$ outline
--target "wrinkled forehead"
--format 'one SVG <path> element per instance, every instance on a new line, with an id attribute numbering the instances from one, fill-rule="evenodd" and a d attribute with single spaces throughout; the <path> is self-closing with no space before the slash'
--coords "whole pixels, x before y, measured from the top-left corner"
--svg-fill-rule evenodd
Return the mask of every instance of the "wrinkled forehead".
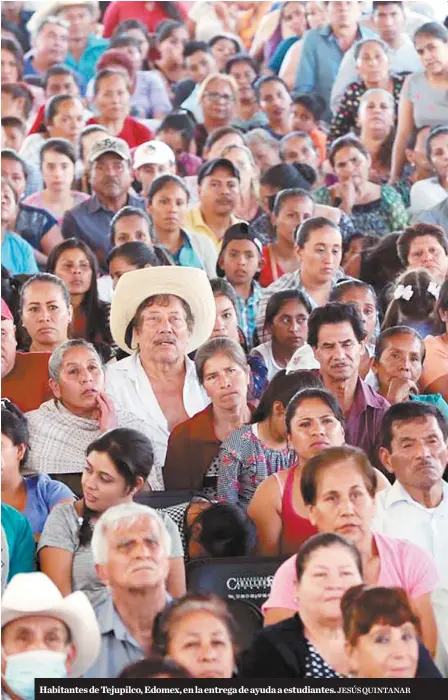
<path id="1" fill-rule="evenodd" d="M 125 517 L 109 526 L 106 531 L 107 537 L 110 544 L 117 546 L 122 542 L 137 541 L 143 538 L 150 537 L 158 542 L 161 542 L 161 528 L 159 523 L 153 516 L 143 514 Z"/>
<path id="2" fill-rule="evenodd" d="M 58 618 L 47 615 L 31 615 L 11 621 L 2 628 L 2 637 L 4 641 L 24 635 L 29 636 L 34 636 L 37 634 L 47 634 L 51 631 L 63 636 L 68 637 L 70 633 L 68 628 L 64 622 Z"/>
<path id="3" fill-rule="evenodd" d="M 431 434 L 437 434 L 443 441 L 443 433 L 435 416 L 422 416 L 413 418 L 393 421 L 392 426 L 392 444 L 394 439 L 401 440 L 408 438 L 408 437 L 414 439 L 418 437 L 425 437 Z"/>

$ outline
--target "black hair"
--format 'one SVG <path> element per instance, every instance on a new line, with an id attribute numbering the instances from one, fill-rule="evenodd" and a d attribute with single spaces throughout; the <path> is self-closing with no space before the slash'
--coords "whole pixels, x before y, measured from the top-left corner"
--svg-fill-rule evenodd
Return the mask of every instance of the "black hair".
<path id="1" fill-rule="evenodd" d="M 146 211 L 137 207 L 127 205 L 123 207 L 115 214 L 110 223 L 110 241 L 112 246 L 115 247 L 115 232 L 116 225 L 121 219 L 133 216 L 137 216 L 142 219 L 147 223 L 149 234 L 151 231 L 152 224 L 150 218 Z"/>
<path id="2" fill-rule="evenodd" d="M 301 370 L 287 374 L 285 370 L 281 370 L 275 375 L 262 395 L 258 406 L 252 418 L 252 423 L 259 423 L 271 416 L 274 404 L 279 401 L 283 406 L 286 409 L 293 397 L 300 391 L 310 388 L 324 388 L 319 376 L 308 370 Z"/>
<path id="3" fill-rule="evenodd" d="M 26 463 L 30 447 L 30 439 L 27 418 L 17 406 L 8 399 L 3 399 L 1 406 L 1 430 L 2 434 L 9 438 L 14 446 L 25 445 L 26 449 L 23 457 L 20 463 L 20 470 Z"/>
<path id="4" fill-rule="evenodd" d="M 157 43 L 160 43 L 171 37 L 174 32 L 178 29 L 183 28 L 185 26 L 183 22 L 176 19 L 166 19 L 159 23 L 156 28 L 156 39 Z"/>
<path id="5" fill-rule="evenodd" d="M 431 144 L 432 140 L 440 135 L 448 135 L 448 128 L 447 124 L 442 126 L 438 126 L 431 129 L 427 137 L 426 142 L 426 154 L 429 161 L 431 162 Z"/>
<path id="6" fill-rule="evenodd" d="M 435 311 L 434 327 L 434 331 L 433 331 L 435 335 L 443 335 L 446 331 L 446 324 L 442 320 L 440 316 L 440 312 L 446 312 L 448 309 L 448 279 L 446 279 L 440 287 L 438 299 Z"/>
<path id="7" fill-rule="evenodd" d="M 403 10 L 403 2 L 402 2 L 398 0 L 374 0 L 372 3 L 372 11 L 374 12 L 382 6 L 388 5 L 392 4 L 400 6 Z"/>
<path id="8" fill-rule="evenodd" d="M 443 435 L 444 441 L 448 439 L 448 423 L 447 419 L 444 415 L 435 405 L 419 401 L 407 401 L 391 405 L 384 415 L 382 419 L 379 444 L 390 452 L 393 438 L 393 423 L 398 422 L 419 420 L 430 417 L 435 417 Z"/>
<path id="9" fill-rule="evenodd" d="M 410 269 L 402 274 L 396 281 L 393 289 L 392 296 L 385 315 L 382 326 L 382 330 L 393 326 L 402 325 L 409 325 L 406 320 L 411 319 L 415 321 L 424 321 L 433 317 L 436 305 L 436 297 L 429 292 L 429 286 L 433 281 L 429 272 L 425 269 Z M 405 287 L 410 286 L 413 293 L 411 299 L 399 298 L 394 298 L 393 292 L 401 285 Z"/>
<path id="10" fill-rule="evenodd" d="M 362 342 L 366 337 L 362 319 L 355 305 L 350 303 L 330 302 L 322 306 L 315 308 L 312 312 L 308 320 L 308 343 L 315 349 L 318 345 L 318 337 L 320 329 L 323 325 L 333 325 L 348 322 L 351 326 L 358 342 Z"/>
<path id="11" fill-rule="evenodd" d="M 303 248 L 308 241 L 312 233 L 317 230 L 327 227 L 332 228 L 340 233 L 342 240 L 342 234 L 338 225 L 333 221 L 326 217 L 320 216 L 318 217 L 312 217 L 303 221 L 297 229 L 295 234 L 296 244 L 298 247 Z"/>
<path id="12" fill-rule="evenodd" d="M 211 54 L 209 46 L 205 41 L 191 40 L 187 41 L 184 47 L 183 54 L 184 59 L 188 58 L 197 52 L 201 52 Z"/>
<path id="13" fill-rule="evenodd" d="M 321 386 L 316 386 L 300 390 L 300 391 L 295 394 L 288 404 L 285 416 L 287 432 L 291 436 L 291 424 L 298 408 L 304 401 L 309 400 L 317 399 L 327 404 L 327 405 L 338 421 L 344 426 L 345 420 L 342 410 L 333 394 L 326 390 L 321 381 Z"/>
<path id="14" fill-rule="evenodd" d="M 301 188 L 292 188 L 279 191 L 275 197 L 274 204 L 272 208 L 272 213 L 277 216 L 279 213 L 284 203 L 294 198 L 309 199 L 314 203 L 315 201 L 313 196 L 311 192 L 305 189 Z"/>
<path id="15" fill-rule="evenodd" d="M 431 236 L 436 239 L 445 252 L 448 256 L 448 239 L 443 227 L 435 224 L 420 222 L 406 228 L 397 241 L 397 248 L 398 254 L 403 265 L 406 267 L 408 266 L 408 258 L 412 242 L 419 237 L 427 236 Z"/>
<path id="16" fill-rule="evenodd" d="M 87 459 L 92 452 L 98 452 L 107 455 L 119 474 L 124 480 L 128 493 L 137 487 L 137 478 L 141 477 L 146 484 L 154 463 L 154 454 L 152 442 L 148 437 L 139 431 L 128 428 L 117 428 L 108 431 L 88 445 L 86 452 Z M 79 532 L 79 538 L 80 546 L 85 546 L 90 543 L 92 536 L 91 518 L 97 514 L 89 509 L 84 504 L 82 515 L 83 519 Z"/>
<path id="17" fill-rule="evenodd" d="M 134 47 L 140 50 L 140 42 L 135 36 L 124 33 L 120 33 L 120 34 L 111 38 L 109 45 L 108 50 L 123 48 L 130 46 Z"/>
<path id="18" fill-rule="evenodd" d="M 116 678 L 125 679 L 159 678 L 163 677 L 177 679 L 184 679 L 192 677 L 188 671 L 171 659 L 152 655 L 151 656 L 126 666 Z"/>
<path id="19" fill-rule="evenodd" d="M 104 331 L 104 325 L 109 323 L 105 319 L 105 304 L 99 300 L 97 283 L 98 271 L 98 264 L 97 259 L 90 247 L 81 240 L 76 238 L 70 238 L 65 240 L 52 249 L 47 259 L 47 271 L 54 274 L 56 266 L 60 256 L 67 250 L 79 250 L 83 251 L 89 262 L 92 272 L 91 281 L 89 289 L 85 294 L 81 306 L 86 316 L 86 339 L 90 342 L 94 343 L 100 330 Z M 107 331 L 104 335 L 110 335 Z"/>
<path id="20" fill-rule="evenodd" d="M 260 180 L 260 184 L 277 190 L 277 194 L 280 191 L 295 188 L 293 189 L 311 190 L 316 181 L 317 177 L 316 173 L 310 165 L 294 163 L 296 164 L 279 163 L 266 171 L 262 176 Z M 270 198 L 269 204 L 272 211 L 275 201 L 275 195 Z"/>
<path id="21" fill-rule="evenodd" d="M 259 102 L 261 98 L 261 88 L 265 85 L 272 82 L 280 83 L 284 87 L 288 94 L 290 94 L 289 87 L 283 79 L 276 75 L 267 75 L 258 79 L 254 84 L 255 91 L 257 100 Z"/>
<path id="22" fill-rule="evenodd" d="M 192 118 L 186 113 L 169 113 L 162 121 L 156 132 L 158 134 L 163 131 L 177 131 L 181 133 L 184 151 L 188 151 L 194 135 L 195 124 Z"/>
<path id="23" fill-rule="evenodd" d="M 10 149 L 2 149 L 0 153 L 0 158 L 2 159 L 4 158 L 8 160 L 13 160 L 21 165 L 23 174 L 26 181 L 28 177 L 28 172 L 27 167 L 25 162 L 14 150 Z"/>
<path id="24" fill-rule="evenodd" d="M 314 121 L 319 122 L 326 110 L 326 103 L 323 97 L 313 93 L 302 93 L 296 94 L 293 95 L 293 105 L 301 105 L 312 114 Z"/>
<path id="25" fill-rule="evenodd" d="M 98 94 L 100 86 L 102 80 L 106 79 L 110 77 L 118 77 L 122 78 L 125 82 L 129 91 L 130 85 L 130 80 L 128 75 L 119 70 L 112 68 L 104 68 L 95 75 L 94 82 L 94 97 Z"/>
<path id="26" fill-rule="evenodd" d="M 208 136 L 205 143 L 204 148 L 206 150 L 210 150 L 215 143 L 219 141 L 223 137 L 231 134 L 241 136 L 243 144 L 245 144 L 245 140 L 243 132 L 239 129 L 233 126 L 222 126 L 212 131 Z"/>
<path id="27" fill-rule="evenodd" d="M 235 291 L 231 284 L 227 280 L 218 277 L 210 280 L 210 284 L 214 297 L 223 296 L 227 297 L 234 307 L 237 313 L 237 296 Z"/>
<path id="28" fill-rule="evenodd" d="M 46 90 L 50 78 L 55 75 L 68 75 L 72 77 L 76 85 L 79 87 L 79 82 L 77 77 L 75 73 L 72 69 L 67 66 L 63 64 L 57 64 L 50 67 L 45 74 L 43 81 L 43 86 Z"/>
<path id="29" fill-rule="evenodd" d="M 208 557 L 215 558 L 244 556 L 249 554 L 253 550 L 256 540 L 256 529 L 254 524 L 243 509 L 236 505 L 225 503 L 214 503 L 208 508 L 202 510 L 192 523 L 190 530 L 198 523 L 201 527 L 197 541 L 206 552 Z"/>
<path id="30" fill-rule="evenodd" d="M 62 94 L 53 96 L 45 105 L 44 118 L 44 122 L 46 126 L 52 123 L 54 118 L 57 114 L 59 108 L 61 104 L 68 101 L 77 102 L 82 105 L 82 99 L 79 97 L 66 94 Z"/>
<path id="31" fill-rule="evenodd" d="M 385 286 L 396 278 L 404 269 L 403 265 L 399 257 L 397 250 L 397 242 L 402 232 L 392 232 L 380 239 L 378 243 L 364 253 L 361 259 L 361 266 L 360 279 L 371 284 L 379 295 Z"/>
<path id="32" fill-rule="evenodd" d="M 129 264 L 133 265 L 138 269 L 142 269 L 148 266 L 160 266 L 161 263 L 154 249 L 145 243 L 138 241 L 129 241 L 120 246 L 114 247 L 110 252 L 107 258 L 108 267 L 112 261 L 118 258 L 124 258 Z"/>
<path id="33" fill-rule="evenodd" d="M 382 238 L 374 231 L 369 231 L 365 232 L 363 231 L 355 230 L 347 234 L 344 239 L 343 251 L 344 255 L 348 252 L 353 241 L 358 240 L 363 240 L 363 245 L 362 249 L 363 251 L 371 248 L 377 244 Z"/>
<path id="34" fill-rule="evenodd" d="M 394 326 L 386 329 L 381 332 L 376 341 L 374 358 L 376 362 L 379 362 L 383 353 L 386 348 L 388 340 L 398 335 L 407 335 L 419 340 L 421 351 L 421 363 L 423 364 L 426 352 L 424 343 L 418 332 L 411 327 L 402 325 L 403 326 Z"/>
<path id="35" fill-rule="evenodd" d="M 417 38 L 421 36 L 429 36 L 436 39 L 443 41 L 444 43 L 448 43 L 448 29 L 444 27 L 441 23 L 433 21 L 434 22 L 428 22 L 424 24 L 417 29 L 414 34 L 414 45 Z"/>
<path id="36" fill-rule="evenodd" d="M 1 92 L 9 95 L 13 100 L 24 99 L 24 104 L 23 109 L 25 120 L 29 118 L 34 102 L 34 97 L 30 89 L 23 83 L 3 83 L 1 86 Z"/>
<path id="37" fill-rule="evenodd" d="M 59 153 L 57 154 L 65 155 L 72 163 L 74 166 L 76 163 L 76 155 L 75 150 L 73 146 L 68 140 L 60 138 L 52 138 L 45 141 L 40 150 L 40 163 L 42 167 L 45 153 L 49 151 Z"/>
<path id="38" fill-rule="evenodd" d="M 273 322 L 275 317 L 281 310 L 284 304 L 289 301 L 294 300 L 301 304 L 310 315 L 312 311 L 311 303 L 305 293 L 297 289 L 288 289 L 272 294 L 267 304 L 265 313 L 264 330 L 269 329 Z"/>
<path id="39" fill-rule="evenodd" d="M 335 533 L 320 533 L 308 538 L 301 546 L 297 555 L 295 564 L 297 580 L 300 581 L 306 568 L 308 561 L 313 553 L 319 549 L 337 546 L 343 547 L 351 553 L 361 577 L 363 576 L 362 561 L 359 551 L 355 545 L 351 543 L 345 538 Z"/>
<path id="40" fill-rule="evenodd" d="M 375 290 L 370 284 L 355 278 L 343 280 L 335 285 L 331 291 L 329 301 L 332 302 L 339 302 L 344 296 L 346 292 L 352 289 L 360 289 L 368 291 L 371 295 L 377 307 L 377 298 Z"/>
<path id="41" fill-rule="evenodd" d="M 11 117 L 5 117 L 1 119 L 1 125 L 6 128 L 16 128 L 20 130 L 23 134 L 26 132 L 27 128 L 25 124 L 22 120 L 17 117 L 9 116 Z"/>
<path id="42" fill-rule="evenodd" d="M 136 19 L 130 19 L 120 22 L 115 28 L 112 37 L 115 37 L 128 31 L 132 29 L 137 29 L 141 31 L 146 37 L 149 43 L 151 38 L 147 25 L 140 20 Z"/>
<path id="43" fill-rule="evenodd" d="M 208 43 L 211 49 L 218 41 L 223 40 L 231 41 L 234 45 L 235 49 L 237 53 L 241 51 L 241 46 L 237 38 L 233 36 L 222 33 L 218 33 L 211 38 Z"/>
<path id="44" fill-rule="evenodd" d="M 233 66 L 237 64 L 244 63 L 252 68 L 256 76 L 260 75 L 259 74 L 259 68 L 256 62 L 252 57 L 242 53 L 238 53 L 229 59 L 226 63 L 225 67 L 224 72 L 229 75 Z"/>
<path id="45" fill-rule="evenodd" d="M 91 133 L 98 132 L 102 132 L 108 134 L 107 128 L 100 124 L 91 124 L 84 127 L 81 131 L 79 138 L 79 147 L 80 157 L 82 160 L 84 156 L 83 145 L 83 137 Z"/>
<path id="46" fill-rule="evenodd" d="M 151 204 L 156 194 L 169 184 L 175 184 L 181 188 L 184 192 L 186 196 L 188 202 L 190 198 L 190 193 L 183 179 L 176 175 L 172 174 L 164 174 L 155 178 L 151 184 L 148 193 L 147 199 L 149 204 Z"/>
<path id="47" fill-rule="evenodd" d="M 71 297 L 65 282 L 60 278 L 54 274 L 47 272 L 39 272 L 29 277 L 22 286 L 20 292 L 20 313 L 22 313 L 24 296 L 27 288 L 36 283 L 49 283 L 57 286 L 60 290 L 68 309 L 71 305 Z"/>
<path id="48" fill-rule="evenodd" d="M 366 147 L 360 139 L 353 135 L 349 134 L 335 139 L 331 145 L 328 155 L 329 161 L 334 168 L 335 162 L 335 157 L 339 151 L 344 148 L 351 147 L 355 148 L 367 158 L 369 158 L 369 153 Z"/>
<path id="49" fill-rule="evenodd" d="M 18 40 L 10 38 L 2 38 L 1 43 L 1 49 L 9 51 L 13 56 L 15 60 L 18 74 L 18 81 L 22 80 L 23 76 L 24 66 L 24 55 L 22 47 Z"/>

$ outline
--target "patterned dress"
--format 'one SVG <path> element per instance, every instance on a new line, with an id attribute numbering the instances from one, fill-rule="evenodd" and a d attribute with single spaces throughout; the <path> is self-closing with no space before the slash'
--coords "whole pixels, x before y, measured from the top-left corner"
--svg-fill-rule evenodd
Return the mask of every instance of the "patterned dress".
<path id="1" fill-rule="evenodd" d="M 366 233 L 371 231 L 383 236 L 391 232 L 403 230 L 408 224 L 408 217 L 403 200 L 397 190 L 393 187 L 389 185 L 380 185 L 381 194 L 380 198 L 371 202 L 354 206 L 350 216 L 355 230 Z M 328 188 L 322 187 L 314 193 L 315 201 L 326 205 L 332 206 L 332 201 L 331 194 Z"/>
<path id="2" fill-rule="evenodd" d="M 331 124 L 329 139 L 330 142 L 350 132 L 355 130 L 360 101 L 361 98 L 368 89 L 363 81 L 351 83 L 347 88 L 342 99 L 337 112 L 333 117 Z M 393 95 L 395 103 L 395 116 L 397 117 L 399 99 L 404 80 L 406 76 L 405 74 L 391 75 L 393 83 Z"/>

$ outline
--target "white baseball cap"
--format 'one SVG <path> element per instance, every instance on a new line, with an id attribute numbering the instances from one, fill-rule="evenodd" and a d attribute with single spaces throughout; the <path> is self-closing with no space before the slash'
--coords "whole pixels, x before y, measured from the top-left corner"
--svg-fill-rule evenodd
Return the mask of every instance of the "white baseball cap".
<path id="1" fill-rule="evenodd" d="M 175 162 L 175 155 L 172 149 L 162 141 L 153 140 L 148 142 L 144 143 L 137 147 L 134 153 L 134 169 L 137 169 L 146 164 L 153 164 L 160 165 L 168 162 L 174 164 Z"/>

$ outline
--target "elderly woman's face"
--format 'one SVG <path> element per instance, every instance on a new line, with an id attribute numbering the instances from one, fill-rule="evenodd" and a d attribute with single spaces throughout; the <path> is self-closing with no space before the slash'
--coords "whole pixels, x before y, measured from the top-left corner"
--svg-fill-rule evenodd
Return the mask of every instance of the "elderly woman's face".
<path id="1" fill-rule="evenodd" d="M 183 616 L 177 623 L 170 634 L 168 648 L 168 654 L 172 659 L 186 668 L 194 678 L 231 678 L 234 665 L 234 655 L 232 643 L 228 630 L 223 622 L 213 614 L 205 610 L 197 610 Z"/>
<path id="2" fill-rule="evenodd" d="M 158 362 L 174 363 L 184 357 L 190 337 L 190 332 L 188 328 L 186 311 L 181 301 L 178 297 L 171 295 L 167 304 L 156 301 L 146 308 L 140 315 L 138 326 L 134 331 L 134 343 L 138 343 L 140 350 L 153 361 Z"/>
<path id="3" fill-rule="evenodd" d="M 97 95 L 95 97 L 95 103 L 102 119 L 114 121 L 128 116 L 130 104 L 130 94 L 125 75 L 116 74 L 102 79 L 100 83 Z"/>
<path id="4" fill-rule="evenodd" d="M 370 164 L 370 160 L 355 146 L 345 146 L 336 152 L 334 159 L 334 170 L 340 182 L 348 182 L 350 179 L 355 185 L 362 184 L 368 180 L 368 176 Z"/>
<path id="5" fill-rule="evenodd" d="M 379 93 L 373 93 L 361 104 L 358 115 L 358 121 L 361 128 L 368 127 L 372 130 L 380 130 L 389 133 L 393 126 L 395 121 L 395 115 L 393 106 L 390 100 L 388 100 L 386 95 Z"/>
<path id="6" fill-rule="evenodd" d="M 300 402 L 291 421 L 291 430 L 290 439 L 299 461 L 302 464 L 323 450 L 332 447 L 341 446 L 344 442 L 344 431 L 343 427 L 326 402 L 318 398 L 310 398 Z"/>
<path id="7" fill-rule="evenodd" d="M 56 398 L 60 400 L 67 410 L 78 415 L 88 415 L 97 410 L 98 404 L 98 394 L 104 391 L 104 373 L 98 357 L 95 352 L 83 347 L 73 347 L 66 351 L 64 355 L 58 381 L 50 380 L 50 386 Z"/>
<path id="8" fill-rule="evenodd" d="M 314 551 L 307 560 L 301 580 L 297 585 L 296 601 L 299 613 L 306 618 L 313 617 L 327 620 L 341 620 L 341 614 L 340 602 L 344 592 L 351 587 L 362 583 L 362 579 L 352 552 L 348 548 L 338 544 L 327 547 L 322 547 Z"/>
<path id="9" fill-rule="evenodd" d="M 385 80 L 389 74 L 389 59 L 382 46 L 376 42 L 372 41 L 364 44 L 361 48 L 356 64 L 359 73 L 368 86 L 375 85 L 380 81 Z"/>
<path id="10" fill-rule="evenodd" d="M 356 676 L 360 678 L 415 678 L 419 654 L 418 635 L 414 625 L 410 620 L 397 627 L 380 621 L 373 625 L 367 634 L 361 635 L 358 639 L 355 647 L 349 651 L 351 667 Z"/>
<path id="11" fill-rule="evenodd" d="M 362 474 L 352 459 L 342 462 L 336 462 L 332 465 L 322 470 L 317 478 L 315 504 L 309 507 L 310 520 L 320 532 L 332 532 L 340 535 L 356 545 L 363 541 L 370 532 L 375 509 L 374 500 L 368 491 Z"/>
<path id="12" fill-rule="evenodd" d="M 204 117 L 223 125 L 227 122 L 231 122 L 235 106 L 235 96 L 229 82 L 216 78 L 209 82 L 201 100 L 202 108 L 203 106 Z"/>
<path id="13" fill-rule="evenodd" d="M 235 408 L 246 402 L 249 380 L 249 375 L 248 370 L 242 368 L 231 356 L 226 353 L 217 353 L 205 362 L 203 373 L 203 385 L 214 406 L 218 407 L 224 410 Z"/>
<path id="14" fill-rule="evenodd" d="M 68 327 L 72 317 L 72 309 L 67 304 L 60 287 L 56 283 L 36 281 L 28 286 L 23 294 L 22 309 L 22 323 L 34 343 L 51 348 L 57 347 L 67 339 Z"/>

